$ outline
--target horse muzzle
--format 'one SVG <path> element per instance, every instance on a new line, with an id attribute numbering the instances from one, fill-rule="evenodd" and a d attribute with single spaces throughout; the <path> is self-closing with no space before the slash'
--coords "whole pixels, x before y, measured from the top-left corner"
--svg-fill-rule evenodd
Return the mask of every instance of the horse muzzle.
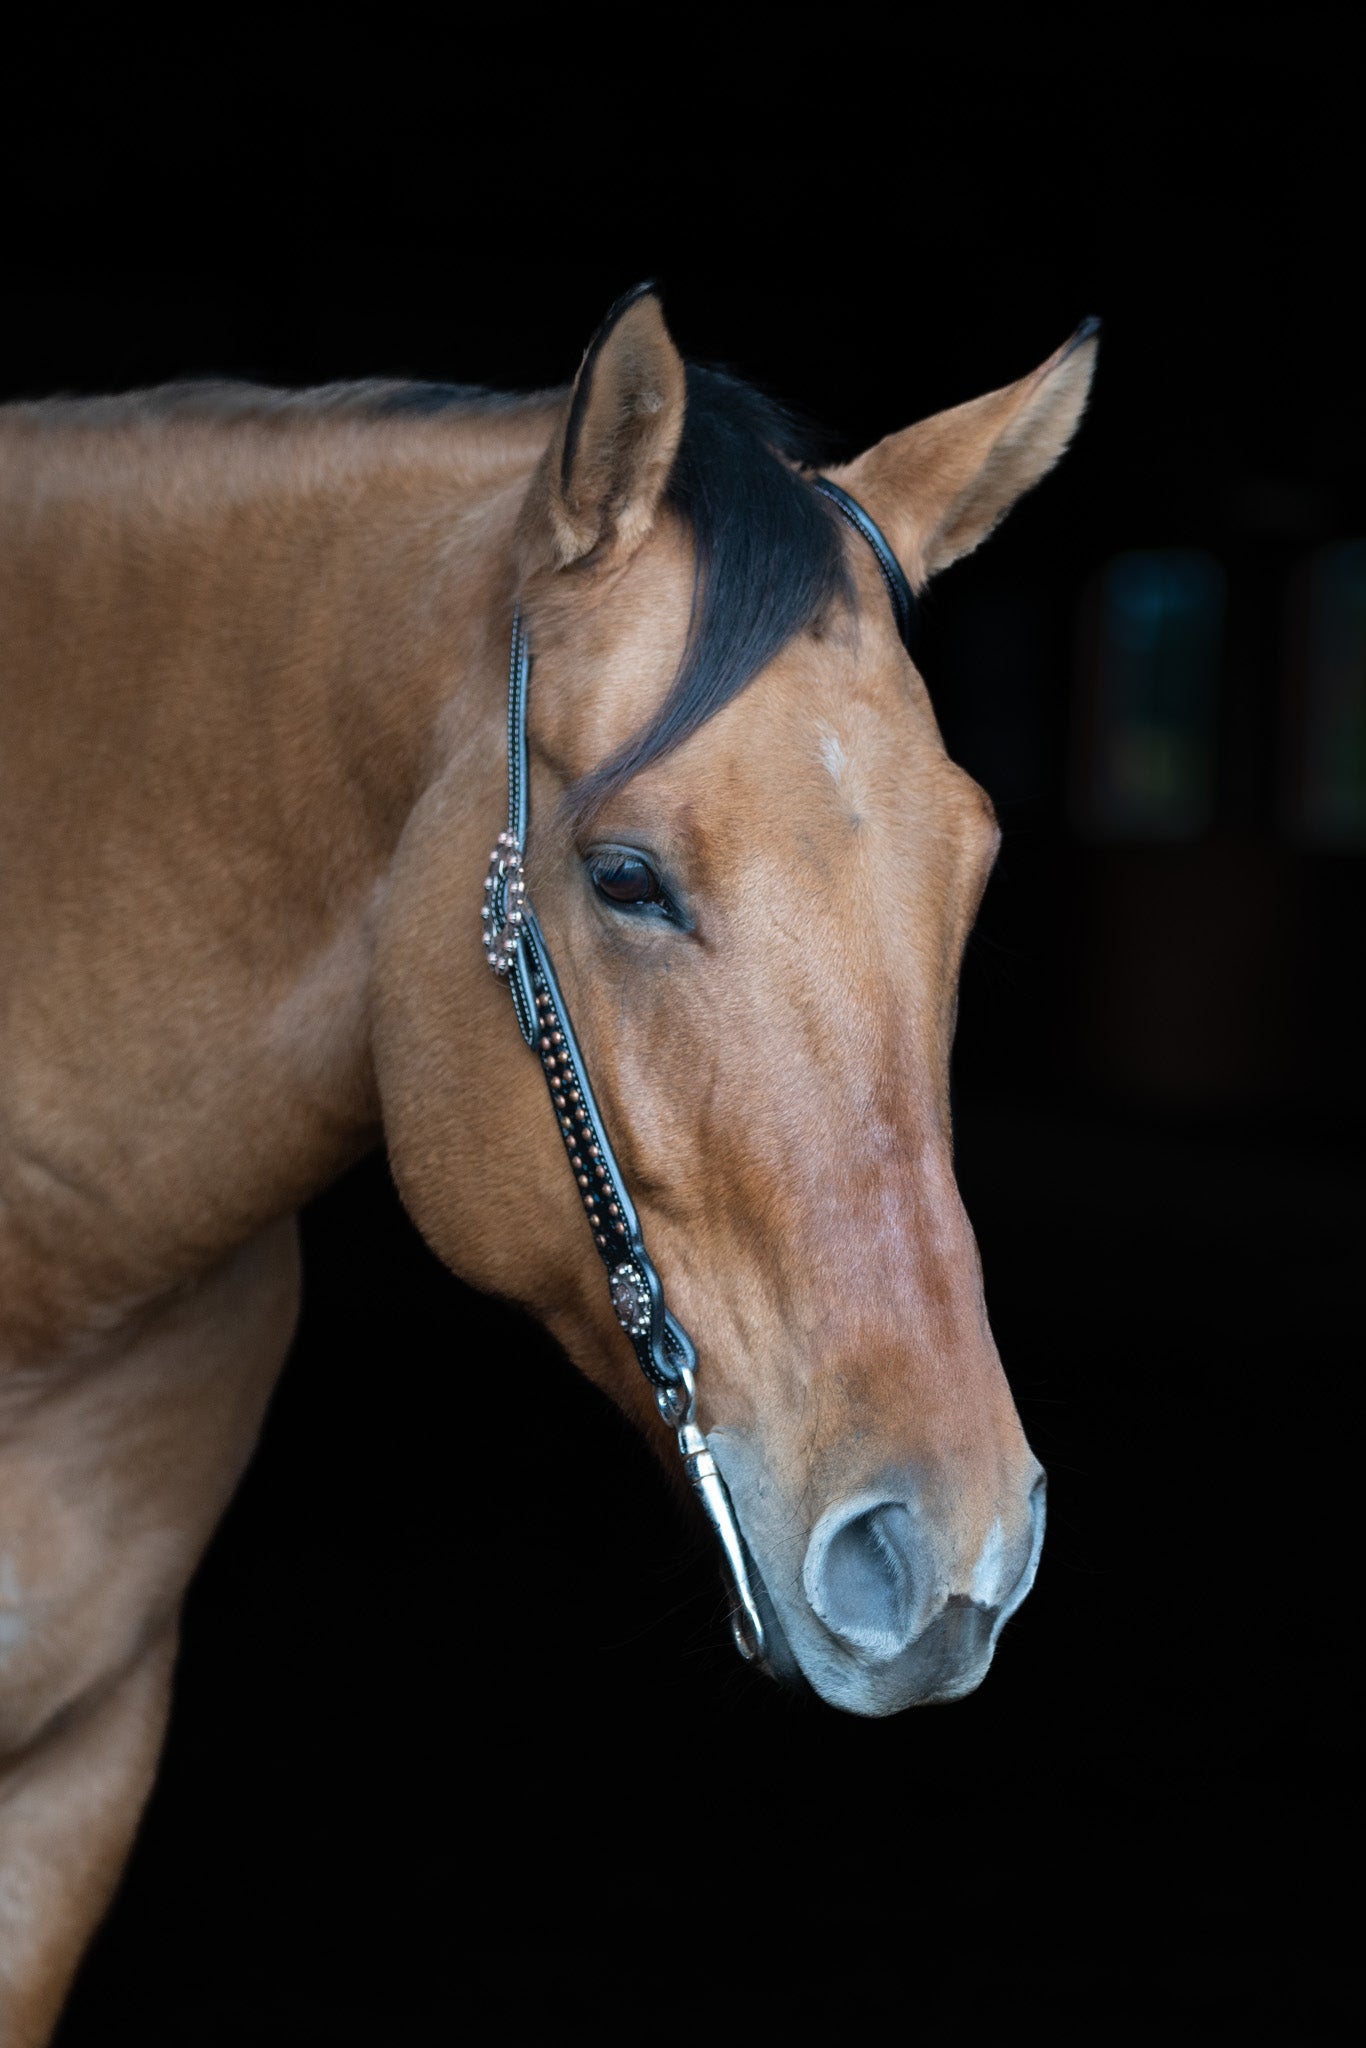
<path id="1" fill-rule="evenodd" d="M 903 1474 L 831 1504 L 818 1518 L 803 1548 L 776 1485 L 761 1477 L 739 1439 L 717 1429 L 711 1445 L 727 1481 L 755 1573 L 779 1626 L 768 1633 L 792 1658 L 814 1690 L 829 1703 L 861 1715 L 882 1716 L 913 1706 L 961 1698 L 983 1681 L 1004 1624 L 1025 1600 L 1037 1570 L 1044 1534 L 1046 1486 L 1042 1471 L 1033 1464 L 1014 1515 L 997 1515 L 967 1566 L 951 1564 L 952 1531 L 931 1512 L 914 1480 Z"/>

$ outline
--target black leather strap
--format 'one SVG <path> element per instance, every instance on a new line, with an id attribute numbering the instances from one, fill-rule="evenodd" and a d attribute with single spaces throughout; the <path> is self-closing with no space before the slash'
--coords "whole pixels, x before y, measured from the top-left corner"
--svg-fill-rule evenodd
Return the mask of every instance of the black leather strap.
<path id="1" fill-rule="evenodd" d="M 918 605 L 909 582 L 884 534 L 862 505 L 829 479 L 817 476 L 811 479 L 814 488 L 829 500 L 846 522 L 866 543 L 872 551 L 888 592 L 900 637 L 908 653 L 914 655 L 918 634 Z"/>
<path id="2" fill-rule="evenodd" d="M 515 607 L 509 665 L 508 712 L 508 769 L 509 801 L 508 830 L 520 852 L 525 850 L 529 818 L 529 774 L 527 708 L 530 668 L 529 644 L 520 607 Z M 518 947 L 508 977 L 519 1028 L 528 1045 L 535 1045 L 537 1033 L 535 1004 L 526 946 Z M 501 900 L 497 906 L 500 917 L 507 905 Z"/>

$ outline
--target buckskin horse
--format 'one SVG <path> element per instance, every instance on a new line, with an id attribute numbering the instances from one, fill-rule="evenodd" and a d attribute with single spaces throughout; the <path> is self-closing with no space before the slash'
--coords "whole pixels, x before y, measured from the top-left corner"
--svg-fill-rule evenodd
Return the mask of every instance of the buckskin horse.
<path id="1" fill-rule="evenodd" d="M 630 1336 L 640 1272 L 607 1286 L 570 1120 L 559 1121 L 488 960 L 529 881 L 619 1175 L 696 1356 L 697 1443 L 732 1507 L 770 1662 L 839 1707 L 874 1716 L 972 1689 L 1037 1569 L 1044 1494 L 989 1332 L 975 1243 L 953 1180 L 947 1077 L 960 959 L 999 838 L 989 801 L 948 758 L 891 602 L 975 547 L 1062 453 L 1083 412 L 1096 346 L 1092 322 L 1027 378 L 890 436 L 821 480 L 786 416 L 739 380 L 682 363 L 649 287 L 613 308 L 569 390 L 508 398 L 456 387 L 370 382 L 291 394 L 227 383 L 9 406 L 0 421 L 0 1945 L 0 2041 L 43 2043 L 120 1872 L 157 1764 L 185 1587 L 251 1453 L 296 1320 L 298 1207 L 381 1140 L 414 1222 L 455 1273 L 528 1309 L 678 1466 Z M 507 791 L 507 640 L 514 615 L 530 649 L 526 875 L 496 860 L 494 932 L 473 913 Z"/>

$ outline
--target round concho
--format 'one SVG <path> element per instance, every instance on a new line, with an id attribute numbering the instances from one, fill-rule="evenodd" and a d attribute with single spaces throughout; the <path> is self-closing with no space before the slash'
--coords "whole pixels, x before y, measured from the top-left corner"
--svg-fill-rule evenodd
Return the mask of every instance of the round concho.
<path id="1" fill-rule="evenodd" d="M 490 857 L 489 871 L 484 885 L 483 940 L 487 963 L 497 976 L 506 978 L 516 957 L 523 923 L 526 888 L 521 847 L 515 834 L 505 830 L 500 835 Z"/>
<path id="2" fill-rule="evenodd" d="M 642 1336 L 648 1333 L 650 1322 L 650 1293 L 644 1277 L 633 1262 L 624 1262 L 613 1270 L 611 1277 L 611 1296 L 613 1307 L 624 1329 L 633 1336 Z"/>

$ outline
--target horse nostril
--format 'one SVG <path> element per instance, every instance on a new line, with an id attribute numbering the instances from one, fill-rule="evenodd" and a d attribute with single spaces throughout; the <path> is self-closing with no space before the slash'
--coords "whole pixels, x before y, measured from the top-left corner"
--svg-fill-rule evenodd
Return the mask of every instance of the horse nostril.
<path id="1" fill-rule="evenodd" d="M 831 1630 L 852 1646 L 886 1658 L 898 1654 L 912 1638 L 916 1590 L 912 1573 L 914 1538 L 912 1516 L 905 1505 L 891 1500 L 855 1514 L 810 1547 L 804 1576 L 810 1605 Z"/>

